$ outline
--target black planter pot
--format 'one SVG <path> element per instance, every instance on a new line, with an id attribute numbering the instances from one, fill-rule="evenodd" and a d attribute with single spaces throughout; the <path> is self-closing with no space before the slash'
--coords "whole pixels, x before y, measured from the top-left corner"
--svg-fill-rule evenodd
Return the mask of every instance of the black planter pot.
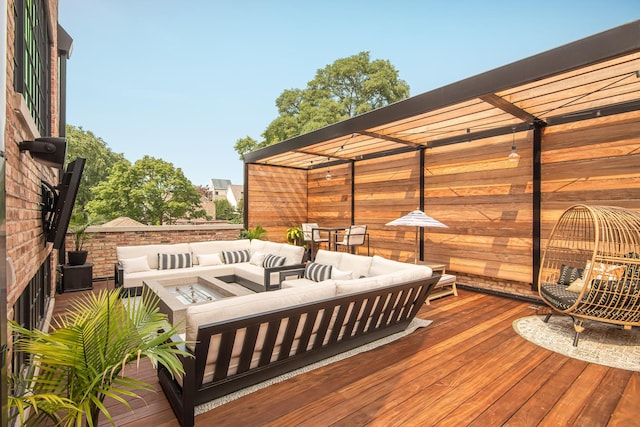
<path id="1" fill-rule="evenodd" d="M 71 265 L 82 265 L 86 263 L 87 257 L 88 255 L 88 251 L 84 250 L 80 251 L 68 251 L 67 253 L 68 259 L 68 263 Z"/>

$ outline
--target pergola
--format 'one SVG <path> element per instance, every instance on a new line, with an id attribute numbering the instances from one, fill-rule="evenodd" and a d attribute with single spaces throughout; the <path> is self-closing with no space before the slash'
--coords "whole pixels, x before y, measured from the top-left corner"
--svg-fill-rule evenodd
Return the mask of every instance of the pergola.
<path id="1" fill-rule="evenodd" d="M 577 123 L 592 121 L 591 129 L 603 126 L 601 119 L 612 117 L 628 120 L 627 115 L 640 111 L 640 20 L 627 24 L 454 83 L 285 141 L 245 155 L 245 226 L 262 221 L 262 214 L 252 214 L 255 189 L 260 187 L 251 171 L 258 167 L 278 167 L 291 172 L 291 180 L 306 177 L 306 210 L 303 219 L 313 217 L 315 202 L 310 199 L 318 174 L 313 171 L 326 168 L 333 171 L 345 164 L 351 171 L 351 222 L 358 221 L 358 176 L 357 167 L 359 163 L 381 158 L 390 159 L 410 153 L 420 153 L 418 165 L 423 172 L 414 180 L 419 194 L 419 207 L 424 208 L 425 200 L 429 201 L 429 154 L 445 147 L 457 146 L 456 155 L 466 157 L 464 146 L 473 147 L 472 142 L 479 141 L 508 143 L 509 147 L 518 134 L 518 148 L 531 163 L 526 172 L 530 195 L 532 229 L 522 232 L 521 237 L 530 238 L 530 253 L 533 257 L 531 269 L 518 280 L 535 285 L 544 227 L 544 188 L 545 148 L 552 145 L 544 137 L 553 126 L 566 132 Z M 632 149 L 626 151 L 619 178 L 631 178 L 631 187 L 638 187 L 638 177 L 631 169 L 633 163 L 640 164 L 638 153 Z M 624 196 L 623 204 L 640 209 L 640 195 Z M 638 145 L 638 140 L 632 135 L 626 135 L 627 146 Z M 586 201 L 600 201 L 603 197 L 585 193 Z M 448 167 L 460 167 L 459 162 L 452 162 L 450 154 Z M 477 169 L 469 169 L 467 177 L 472 178 Z M 504 150 L 505 160 L 510 151 Z"/>
<path id="2" fill-rule="evenodd" d="M 272 165 L 308 169 L 400 153 L 421 148 L 430 148 L 503 134 L 529 129 L 535 126 L 547 126 L 595 117 L 640 109 L 640 20 L 428 92 L 288 140 L 246 155 L 245 163 Z"/>

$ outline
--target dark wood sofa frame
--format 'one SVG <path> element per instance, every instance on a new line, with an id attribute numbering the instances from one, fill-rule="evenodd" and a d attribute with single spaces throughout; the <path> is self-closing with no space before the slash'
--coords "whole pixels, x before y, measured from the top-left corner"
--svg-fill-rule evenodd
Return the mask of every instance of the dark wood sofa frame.
<path id="1" fill-rule="evenodd" d="M 192 357 L 181 357 L 185 372 L 182 378 L 183 387 L 160 365 L 158 369 L 159 381 L 182 427 L 192 426 L 194 422 L 194 410 L 195 406 L 326 358 L 404 330 L 414 318 L 441 276 L 434 276 L 427 279 L 360 292 L 230 320 L 199 326 L 194 350 L 181 346 L 183 350 L 188 351 Z M 212 337 L 219 337 L 220 341 L 213 378 L 211 382 L 204 382 L 205 367 Z M 244 332 L 237 372 L 228 375 L 236 335 L 240 330 Z M 266 325 L 266 332 L 257 367 L 250 367 L 261 325 Z M 282 324 L 286 325 L 281 343 L 276 342 Z M 296 350 L 292 355 L 291 349 L 297 345 Z M 174 341 L 183 341 L 178 336 Z M 315 332 L 314 325 L 320 325 Z M 295 336 L 301 329 L 300 337 Z"/>

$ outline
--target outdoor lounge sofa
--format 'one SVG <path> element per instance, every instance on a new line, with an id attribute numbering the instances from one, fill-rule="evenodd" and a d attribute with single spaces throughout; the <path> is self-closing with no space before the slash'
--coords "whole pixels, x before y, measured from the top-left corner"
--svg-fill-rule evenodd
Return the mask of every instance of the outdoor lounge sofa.
<path id="1" fill-rule="evenodd" d="M 193 425 L 195 406 L 331 356 L 404 330 L 414 318 L 438 280 L 429 267 L 391 261 L 377 256 L 369 257 L 337 252 L 319 251 L 315 263 L 310 263 L 296 273 L 283 273 L 282 289 L 266 293 L 258 293 L 215 301 L 189 307 L 186 314 L 186 346 L 181 346 L 193 356 L 181 358 L 186 374 L 175 378 L 162 367 L 158 368 L 159 381 L 182 427 Z M 331 271 L 339 272 L 331 279 Z M 182 337 L 174 337 L 177 343 Z"/>
<path id="2" fill-rule="evenodd" d="M 128 246 L 120 246 L 116 248 L 117 261 L 115 265 L 115 287 L 122 287 L 123 291 L 136 292 L 142 287 L 144 280 L 151 280 L 183 278 L 201 275 L 226 276 L 235 275 L 244 286 L 256 292 L 278 289 L 278 271 L 301 265 L 305 248 L 284 243 L 278 243 L 254 239 L 242 239 L 229 241 L 211 241 L 187 243 Z"/>

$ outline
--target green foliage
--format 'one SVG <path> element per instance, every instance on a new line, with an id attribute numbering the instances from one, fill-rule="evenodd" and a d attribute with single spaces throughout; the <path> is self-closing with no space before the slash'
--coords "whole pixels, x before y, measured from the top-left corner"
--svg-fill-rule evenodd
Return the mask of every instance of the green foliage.
<path id="1" fill-rule="evenodd" d="M 302 246 L 302 244 L 304 240 L 304 234 L 302 228 L 298 226 L 295 226 L 288 229 L 286 235 L 287 241 L 291 244 L 293 244 L 297 246 Z"/>
<path id="2" fill-rule="evenodd" d="M 127 216 L 140 222 L 151 225 L 173 224 L 177 219 L 206 218 L 206 212 L 202 208 L 200 195 L 193 185 L 184 175 L 180 168 L 176 168 L 170 163 L 149 156 L 145 156 L 132 166 L 128 161 L 122 161 L 115 164 L 107 181 L 98 184 L 94 190 L 94 199 L 87 204 L 87 210 L 93 215 L 111 219 L 121 216 Z"/>
<path id="3" fill-rule="evenodd" d="M 227 199 L 218 199 L 214 201 L 216 210 L 216 219 L 223 220 L 232 221 L 237 217 L 237 213 L 235 209 L 230 204 Z"/>
<path id="4" fill-rule="evenodd" d="M 276 100 L 279 116 L 271 122 L 262 135 L 265 141 L 259 142 L 247 136 L 237 141 L 235 147 L 241 158 L 247 153 L 355 116 L 407 98 L 409 94 L 409 85 L 399 77 L 398 72 L 388 60 L 370 60 L 369 52 L 362 52 L 356 55 L 339 59 L 324 68 L 317 71 L 315 78 L 308 83 L 306 89 L 286 89 Z"/>
<path id="5" fill-rule="evenodd" d="M 57 425 L 81 427 L 84 419 L 88 426 L 97 425 L 99 415 L 103 414 L 113 424 L 113 420 L 103 400 L 108 396 L 130 408 L 126 399 L 137 397 L 136 390 L 153 390 L 151 385 L 125 375 L 125 366 L 146 357 L 156 366 L 160 363 L 175 375 L 184 372 L 178 355 L 188 355 L 167 340 L 177 331 L 168 325 L 167 316 L 158 311 L 158 297 L 151 291 L 144 291 L 140 299 L 127 301 L 120 298 L 120 289 L 97 293 L 92 293 L 73 301 L 71 309 L 58 319 L 50 332 L 24 329 L 15 322 L 10 322 L 15 336 L 14 351 L 26 354 L 32 368 L 30 379 L 12 378 L 14 394 L 9 397 L 9 404 L 16 409 L 21 425 L 39 425 L 47 420 Z M 33 408 L 29 415 L 25 420 L 27 408 Z"/>
<path id="6" fill-rule="evenodd" d="M 87 159 L 83 173 L 74 208 L 74 212 L 80 213 L 84 211 L 86 205 L 92 198 L 92 189 L 98 184 L 107 180 L 112 167 L 118 162 L 124 160 L 124 154 L 113 152 L 101 138 L 96 136 L 90 131 L 86 131 L 81 127 L 75 127 L 72 125 L 66 125 L 67 151 L 67 160 L 72 161 L 79 157 Z"/>
<path id="7" fill-rule="evenodd" d="M 241 230 L 240 235 L 240 239 L 249 239 L 251 240 L 256 239 L 261 240 L 265 240 L 267 232 L 262 226 L 258 225 L 252 229 L 250 228 Z"/>

